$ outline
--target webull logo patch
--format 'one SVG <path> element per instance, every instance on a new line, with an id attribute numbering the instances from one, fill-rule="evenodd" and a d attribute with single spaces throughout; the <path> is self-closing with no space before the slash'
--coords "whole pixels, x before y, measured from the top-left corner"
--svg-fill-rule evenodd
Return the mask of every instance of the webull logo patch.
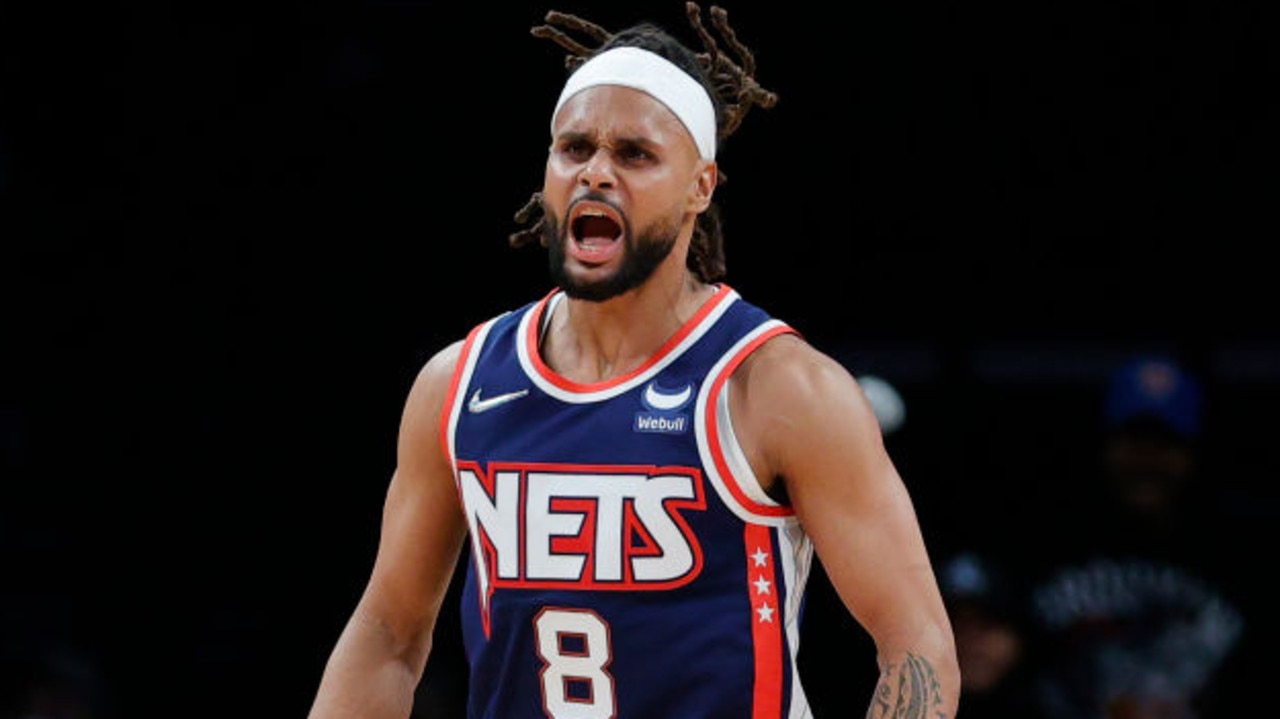
<path id="1" fill-rule="evenodd" d="M 689 419 L 687 414 L 680 412 L 694 398 L 694 389 L 692 384 L 687 384 L 682 388 L 671 390 L 662 387 L 652 380 L 645 388 L 641 396 L 644 405 L 647 411 L 636 412 L 633 428 L 636 432 L 678 434 L 688 431 Z"/>
<path id="2" fill-rule="evenodd" d="M 671 417 L 665 417 L 661 415 L 640 412 L 636 414 L 634 429 L 639 432 L 682 433 L 687 430 L 687 416 L 682 414 Z"/>

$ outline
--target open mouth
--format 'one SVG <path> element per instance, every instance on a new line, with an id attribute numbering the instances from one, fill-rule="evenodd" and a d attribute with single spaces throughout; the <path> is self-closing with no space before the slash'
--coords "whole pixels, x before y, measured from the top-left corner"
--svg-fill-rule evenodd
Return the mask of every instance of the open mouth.
<path id="1" fill-rule="evenodd" d="M 588 205 L 584 204 L 575 210 L 571 218 L 570 229 L 571 239 L 580 258 L 586 261 L 597 259 L 602 261 L 611 255 L 615 245 L 622 236 L 622 225 L 609 208 L 599 205 Z"/>
<path id="2" fill-rule="evenodd" d="M 603 210 L 596 208 L 583 208 L 573 219 L 571 229 L 574 240 L 582 244 L 589 244 L 601 242 L 613 242 L 621 236 L 621 226 Z"/>

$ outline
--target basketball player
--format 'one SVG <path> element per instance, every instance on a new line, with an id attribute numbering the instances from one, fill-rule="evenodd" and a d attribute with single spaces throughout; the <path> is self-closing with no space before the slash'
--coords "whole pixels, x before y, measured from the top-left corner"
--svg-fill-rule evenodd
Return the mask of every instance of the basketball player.
<path id="1" fill-rule="evenodd" d="M 796 661 L 801 603 L 815 550 L 843 602 L 875 641 L 880 675 L 873 696 L 859 699 L 869 717 L 949 719 L 957 712 L 959 679 L 951 630 L 911 500 L 885 449 L 874 413 L 855 380 L 844 368 L 725 284 L 720 229 L 711 197 L 720 181 L 716 150 L 752 105 L 771 106 L 776 98 L 755 83 L 753 56 L 737 41 L 722 10 L 711 8 L 712 24 L 740 60 L 730 58 L 704 27 L 697 4 L 688 3 L 689 18 L 706 50 L 698 54 L 648 23 L 612 35 L 581 18 L 554 13 L 533 33 L 569 49 L 571 73 L 550 118 L 551 141 L 542 190 L 517 217 L 532 227 L 511 237 L 514 245 L 537 239 L 548 249 L 555 290 L 482 324 L 426 362 L 406 401 L 378 552 L 365 590 L 327 662 L 310 717 L 407 717 L 428 657 L 435 620 L 465 541 L 471 558 L 464 591 L 463 632 L 470 668 L 468 717 L 499 719 L 773 718 L 810 716 Z M 588 34 L 598 47 L 578 43 L 557 26 Z"/>

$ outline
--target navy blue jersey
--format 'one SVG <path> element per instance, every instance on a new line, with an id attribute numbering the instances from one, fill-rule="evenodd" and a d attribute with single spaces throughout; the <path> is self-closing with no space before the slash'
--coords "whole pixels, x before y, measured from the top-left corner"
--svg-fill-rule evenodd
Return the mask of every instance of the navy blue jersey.
<path id="1" fill-rule="evenodd" d="M 470 671 L 469 718 L 488 719 L 772 719 L 810 716 L 796 670 L 799 623 L 813 549 L 791 510 L 764 493 L 735 438 L 728 408 L 729 375 L 755 348 L 790 328 L 719 284 L 717 293 L 665 344 L 637 370 L 602 383 L 581 384 L 557 375 L 538 353 L 540 329 L 564 294 L 557 292 L 475 327 L 464 344 L 440 427 L 470 530 L 471 563 L 463 593 L 463 634 Z"/>

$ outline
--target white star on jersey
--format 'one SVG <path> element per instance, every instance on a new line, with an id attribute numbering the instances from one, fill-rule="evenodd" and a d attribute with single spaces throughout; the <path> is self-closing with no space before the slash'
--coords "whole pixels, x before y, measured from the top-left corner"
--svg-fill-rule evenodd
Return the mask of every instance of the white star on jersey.
<path id="1" fill-rule="evenodd" d="M 769 594 L 771 591 L 771 582 L 766 579 L 762 575 L 753 583 L 756 588 L 758 594 Z"/>
<path id="2" fill-rule="evenodd" d="M 773 623 L 773 617 L 775 609 L 765 601 L 755 609 L 759 616 L 758 621 L 762 623 Z M 768 567 L 771 555 L 758 545 L 755 552 L 750 555 L 756 567 Z M 772 581 L 766 579 L 763 573 L 752 583 L 756 589 L 757 595 L 771 594 Z"/>
<path id="3" fill-rule="evenodd" d="M 760 622 L 767 622 L 772 623 L 773 619 L 774 609 L 767 603 L 763 603 L 757 610 Z"/>

